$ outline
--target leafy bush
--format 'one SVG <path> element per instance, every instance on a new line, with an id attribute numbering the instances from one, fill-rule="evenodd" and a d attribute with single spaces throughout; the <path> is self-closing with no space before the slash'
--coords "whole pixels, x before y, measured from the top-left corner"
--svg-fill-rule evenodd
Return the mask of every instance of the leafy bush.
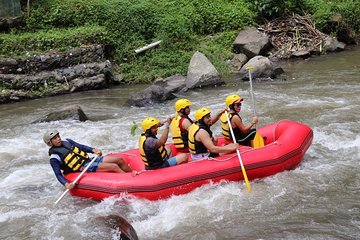
<path id="1" fill-rule="evenodd" d="M 308 0 L 254 0 L 256 1 L 251 1 L 253 4 L 253 8 L 255 12 L 257 12 L 258 17 L 260 17 L 267 20 L 271 20 L 275 18 L 282 17 L 286 17 L 286 15 L 298 14 L 302 15 L 307 12 L 309 11 L 309 6 L 306 1 Z"/>
<path id="2" fill-rule="evenodd" d="M 82 44 L 101 43 L 108 46 L 111 51 L 111 60 L 118 65 L 118 70 L 125 74 L 125 81 L 149 82 L 159 76 L 165 77 L 175 73 L 186 74 L 187 65 L 194 51 L 199 50 L 205 53 L 216 67 L 226 71 L 227 67 L 223 62 L 231 56 L 231 45 L 238 31 L 247 25 L 252 25 L 258 16 L 269 19 L 294 13 L 302 14 L 306 12 L 312 13 L 318 28 L 323 29 L 328 25 L 329 18 L 336 13 L 341 13 L 342 19 L 339 27 L 359 31 L 360 25 L 360 4 L 358 0 L 351 0 L 347 1 L 335 0 L 330 2 L 323 0 L 186 0 L 179 1 L 170 0 L 37 0 L 31 2 L 31 9 L 30 16 L 26 18 L 25 26 L 8 34 L 1 34 L 0 39 L 0 54 L 4 55 L 21 54 L 25 52 L 69 49 Z M 163 40 L 159 47 L 146 51 L 140 57 L 136 55 L 134 50 L 157 40 Z"/>
<path id="3" fill-rule="evenodd" d="M 107 39 L 106 29 L 102 27 L 94 25 L 90 25 L 71 29 L 60 29 L 44 30 L 34 33 L 28 32 L 22 33 L 0 34 L 0 55 L 6 56 L 32 54 L 50 50 L 52 49 L 65 50 L 82 45 L 91 44 L 103 44 L 109 41 Z"/>
<path id="4" fill-rule="evenodd" d="M 230 30 L 237 30 L 241 29 L 244 25 L 252 25 L 255 15 L 250 9 L 251 5 L 245 1 L 239 0 L 241 1 L 229 0 L 226 1 L 222 0 L 193 0 L 192 3 L 196 9 L 197 13 L 202 19 L 201 25 L 196 29 L 199 34 L 206 34 L 213 33 Z"/>
<path id="5" fill-rule="evenodd" d="M 354 35 L 360 31 L 360 18 L 358 17 L 360 14 L 360 2 L 357 0 L 350 0 L 346 1 L 338 0 L 331 1 L 319 0 L 306 0 L 306 4 L 310 6 L 309 8 L 312 15 L 315 21 L 316 25 L 319 29 L 327 32 L 331 32 L 335 33 L 341 30 L 345 30 Z M 331 27 L 331 18 L 337 15 L 339 17 L 339 21 L 335 28 L 334 28 L 333 24 Z"/>

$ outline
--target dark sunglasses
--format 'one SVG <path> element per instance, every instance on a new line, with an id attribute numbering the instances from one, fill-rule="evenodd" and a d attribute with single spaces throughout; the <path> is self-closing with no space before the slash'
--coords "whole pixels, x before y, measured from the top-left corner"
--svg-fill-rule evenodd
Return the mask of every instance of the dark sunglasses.
<path id="1" fill-rule="evenodd" d="M 241 107 L 242 105 L 242 103 L 234 103 L 234 106 L 238 106 Z"/>

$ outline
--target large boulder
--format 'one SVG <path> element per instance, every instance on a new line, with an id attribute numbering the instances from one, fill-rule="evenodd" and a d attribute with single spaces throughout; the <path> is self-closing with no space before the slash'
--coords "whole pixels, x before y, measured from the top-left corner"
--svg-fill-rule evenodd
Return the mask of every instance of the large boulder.
<path id="1" fill-rule="evenodd" d="M 235 72 L 239 72 L 242 66 L 248 61 L 248 57 L 245 54 L 241 53 L 239 54 L 234 54 L 233 57 L 230 62 L 233 70 Z"/>
<path id="2" fill-rule="evenodd" d="M 54 111 L 39 119 L 33 122 L 33 123 L 46 122 L 56 121 L 63 120 L 73 120 L 84 121 L 88 120 L 88 118 L 80 106 L 75 104 L 76 105 L 70 105 L 66 106 L 59 110 Z"/>
<path id="3" fill-rule="evenodd" d="M 197 51 L 192 57 L 189 66 L 187 76 L 185 83 L 186 84 L 186 88 L 191 89 L 201 87 L 211 86 L 222 85 L 225 83 L 220 77 L 218 72 L 213 65 L 207 58 L 203 53 Z"/>
<path id="4" fill-rule="evenodd" d="M 266 34 L 257 30 L 256 28 L 252 27 L 247 27 L 240 31 L 233 44 L 233 52 L 237 54 L 242 53 L 246 55 L 249 59 L 254 57 L 258 55 L 267 55 L 267 54 L 271 47 L 271 42 L 270 44 L 269 38 Z"/>
<path id="5" fill-rule="evenodd" d="M 323 39 L 324 46 L 323 44 L 324 51 L 329 52 L 343 51 L 345 49 L 346 45 L 346 44 L 343 43 L 338 41 L 336 38 L 330 36 L 326 36 L 324 40 Z"/>
<path id="6" fill-rule="evenodd" d="M 164 87 L 156 85 L 152 85 L 147 88 L 144 91 L 132 96 L 126 101 L 125 105 L 130 106 L 142 107 L 155 105 L 153 104 L 157 103 L 161 103 L 167 100 L 170 100 L 175 98 L 175 96 L 168 90 Z"/>
<path id="7" fill-rule="evenodd" d="M 252 68 L 251 73 L 253 79 L 264 80 L 266 79 L 269 80 L 276 78 L 280 74 L 284 73 L 283 69 L 275 62 L 271 61 L 268 57 L 260 56 L 256 56 L 251 59 L 241 68 L 240 73 L 240 74 L 244 76 L 242 80 L 249 80 L 249 74 L 248 70 L 245 69 L 249 67 L 251 67 Z"/>
<path id="8" fill-rule="evenodd" d="M 164 79 L 158 79 L 153 83 L 156 85 L 161 86 L 165 88 L 170 92 L 173 93 L 181 91 L 185 88 L 186 85 L 185 84 L 186 77 L 181 75 L 173 75 L 175 76 L 171 76 Z"/>

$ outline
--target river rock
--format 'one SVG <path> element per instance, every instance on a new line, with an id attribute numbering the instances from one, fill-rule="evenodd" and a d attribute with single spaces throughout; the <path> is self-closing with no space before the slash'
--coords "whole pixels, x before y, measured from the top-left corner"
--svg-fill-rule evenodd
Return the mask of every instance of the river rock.
<path id="1" fill-rule="evenodd" d="M 50 71 L 59 68 L 63 68 L 76 65 L 83 63 L 96 62 L 101 62 L 105 61 L 104 57 L 104 53 L 103 46 L 99 45 L 89 45 L 75 48 L 68 51 L 62 52 L 56 52 L 45 54 L 36 55 L 30 56 L 26 58 L 20 59 L 0 59 L 0 74 L 32 74 L 43 71 Z"/>
<path id="2" fill-rule="evenodd" d="M 5 89 L 1 91 L 0 92 L 0 103 L 4 103 L 20 101 L 18 100 L 22 99 L 29 99 L 33 98 L 31 94 L 18 90 L 13 90 Z"/>
<path id="3" fill-rule="evenodd" d="M 157 103 L 161 103 L 167 100 L 170 100 L 175 98 L 175 94 L 174 96 L 169 90 L 164 87 L 157 85 L 151 85 L 142 92 L 139 93 L 130 97 L 125 103 L 126 106 L 133 106 L 140 107 L 151 106 Z"/>
<path id="4" fill-rule="evenodd" d="M 249 74 L 248 70 L 246 70 L 247 67 L 251 67 L 253 68 L 251 71 L 252 76 L 253 80 L 260 79 L 264 80 L 266 79 L 270 80 L 277 77 L 279 75 L 285 72 L 283 70 L 277 63 L 271 61 L 268 57 L 260 56 L 256 56 L 251 59 L 241 68 L 240 73 L 240 74 L 244 75 L 243 80 L 249 80 Z"/>
<path id="5" fill-rule="evenodd" d="M 104 74 L 101 74 L 87 78 L 77 78 L 73 80 L 69 83 L 69 90 L 70 92 L 74 92 L 88 90 L 96 89 L 100 89 L 106 85 L 106 81 L 105 76 Z"/>
<path id="6" fill-rule="evenodd" d="M 186 84 L 186 88 L 191 89 L 201 87 L 221 85 L 226 84 L 220 77 L 218 72 L 213 65 L 207 58 L 203 53 L 197 51 L 192 57 L 189 66 L 187 76 L 185 83 Z"/>
<path id="7" fill-rule="evenodd" d="M 230 62 L 232 67 L 235 72 L 239 72 L 242 66 L 248 61 L 248 57 L 245 54 L 241 53 L 239 54 L 234 54 L 233 57 Z"/>
<path id="8" fill-rule="evenodd" d="M 257 30 L 256 28 L 252 27 L 247 27 L 240 31 L 233 44 L 233 52 L 237 54 L 242 53 L 246 55 L 249 59 L 254 57 L 258 55 L 266 55 L 270 49 L 271 48 L 271 44 L 269 40 L 269 37 L 264 33 Z"/>
<path id="9" fill-rule="evenodd" d="M 325 51 L 328 52 L 343 51 L 345 49 L 346 45 L 346 44 L 343 43 L 338 41 L 337 40 L 336 38 L 329 36 L 327 36 L 324 40 L 324 46 L 323 46 Z"/>
<path id="10" fill-rule="evenodd" d="M 113 75 L 112 66 L 111 61 L 107 61 L 103 62 L 80 64 L 69 67 L 56 69 L 52 71 L 44 71 L 33 74 L 0 74 L 0 82 L 2 86 L 9 90 L 20 90 L 18 91 L 6 91 L 0 99 L 0 103 L 4 103 L 9 102 L 6 100 L 16 101 L 16 100 L 37 98 L 41 96 L 50 96 L 85 90 L 100 89 L 110 85 L 114 85 L 119 83 Z M 4 97 L 6 93 L 8 96 Z M 12 97 L 10 98 L 9 93 Z"/>
<path id="11" fill-rule="evenodd" d="M 181 75 L 173 75 L 175 76 L 171 76 L 164 79 L 158 79 L 153 83 L 156 85 L 162 86 L 172 93 L 178 92 L 185 88 L 186 84 L 185 86 L 186 77 Z"/>
<path id="12" fill-rule="evenodd" d="M 88 120 L 88 118 L 82 109 L 79 105 L 68 105 L 59 110 L 54 111 L 39 119 L 33 122 L 34 123 L 47 122 L 63 120 L 73 120 L 84 121 Z"/>

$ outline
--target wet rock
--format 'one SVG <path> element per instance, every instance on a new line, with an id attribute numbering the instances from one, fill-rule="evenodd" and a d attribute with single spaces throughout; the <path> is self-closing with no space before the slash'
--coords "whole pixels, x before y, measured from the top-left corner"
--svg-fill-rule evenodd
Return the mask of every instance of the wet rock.
<path id="1" fill-rule="evenodd" d="M 88 90 L 95 89 L 100 89 L 106 85 L 105 80 L 105 76 L 104 74 L 101 74 L 87 78 L 77 78 L 71 81 L 69 85 L 70 90 L 68 91 L 73 92 Z"/>
<path id="2" fill-rule="evenodd" d="M 185 84 L 186 77 L 181 75 L 173 75 L 175 76 L 171 76 L 164 79 L 157 79 L 153 84 L 161 86 L 165 88 L 170 92 L 173 93 L 178 92 L 185 88 L 186 85 Z"/>
<path id="3" fill-rule="evenodd" d="M 240 70 L 240 74 L 243 75 L 243 80 L 249 80 L 249 74 L 248 70 L 245 69 L 249 67 L 250 67 L 254 68 L 251 70 L 252 78 L 253 80 L 262 79 L 263 82 L 266 79 L 273 79 L 284 72 L 283 70 L 276 62 L 272 62 L 268 57 L 260 56 L 256 56 L 248 61 Z"/>
<path id="4" fill-rule="evenodd" d="M 296 51 L 292 53 L 291 57 L 294 58 L 300 58 L 305 59 L 310 57 L 311 55 L 312 54 L 308 51 Z"/>
<path id="5" fill-rule="evenodd" d="M 21 99 L 32 99 L 33 97 L 32 95 L 22 91 L 18 90 L 9 90 L 5 89 L 5 90 L 0 91 L 0 103 L 4 103 L 15 102 Z"/>
<path id="6" fill-rule="evenodd" d="M 144 91 L 132 96 L 126 101 L 125 105 L 130 106 L 142 107 L 147 106 L 151 106 L 157 103 L 161 103 L 167 100 L 170 100 L 175 98 L 175 97 L 169 90 L 164 87 L 156 85 L 152 85 L 147 88 Z"/>
<path id="7" fill-rule="evenodd" d="M 330 52 L 343 51 L 345 48 L 346 44 L 345 44 L 341 42 L 337 41 L 337 39 L 333 37 L 327 36 L 324 40 L 324 45 L 323 47 L 326 52 Z"/>
<path id="8" fill-rule="evenodd" d="M 50 113 L 43 117 L 33 122 L 34 123 L 47 122 L 63 120 L 73 120 L 84 121 L 88 120 L 87 116 L 79 105 L 68 105 L 61 109 Z"/>

